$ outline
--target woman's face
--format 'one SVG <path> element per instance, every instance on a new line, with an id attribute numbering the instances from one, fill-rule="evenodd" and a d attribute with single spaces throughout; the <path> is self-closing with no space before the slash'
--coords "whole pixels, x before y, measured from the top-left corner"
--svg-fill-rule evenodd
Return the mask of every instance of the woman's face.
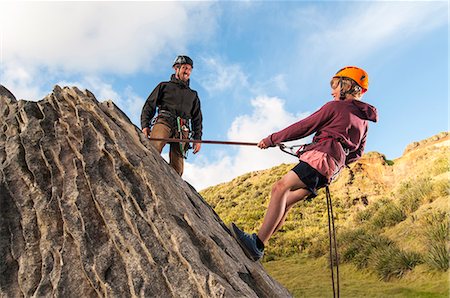
<path id="1" fill-rule="evenodd" d="M 330 83 L 331 87 L 331 94 L 333 98 L 333 100 L 340 100 L 341 83 L 341 79 L 339 78 L 333 78 Z"/>
<path id="2" fill-rule="evenodd" d="M 345 93 L 345 99 L 353 99 L 354 97 L 353 95 L 349 94 L 349 92 L 352 88 L 352 83 L 349 79 L 343 78 L 334 78 L 330 81 L 330 85 L 332 90 L 331 94 L 333 98 L 333 100 L 341 100 L 341 91 Z"/>

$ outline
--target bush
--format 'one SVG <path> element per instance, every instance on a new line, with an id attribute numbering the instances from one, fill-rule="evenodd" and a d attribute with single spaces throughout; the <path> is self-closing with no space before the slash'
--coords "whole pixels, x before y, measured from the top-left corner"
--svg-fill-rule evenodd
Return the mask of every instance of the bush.
<path id="1" fill-rule="evenodd" d="M 432 268 L 441 271 L 445 271 L 449 269 L 449 262 L 450 246 L 448 236 L 450 231 L 449 226 L 448 217 L 446 213 L 441 211 L 428 214 L 424 217 L 425 233 L 425 241 L 427 245 L 428 249 L 427 253 L 425 257 L 425 262 Z"/>
<path id="2" fill-rule="evenodd" d="M 373 212 L 370 208 L 366 208 L 362 210 L 357 212 L 355 216 L 355 220 L 357 223 L 361 223 L 369 221 L 372 217 L 373 216 Z"/>
<path id="3" fill-rule="evenodd" d="M 409 181 L 402 184 L 399 189 L 398 194 L 400 203 L 407 214 L 414 213 L 427 198 L 431 202 L 431 195 L 433 191 L 433 185 L 429 178 L 423 179 L 418 179 Z"/>
<path id="4" fill-rule="evenodd" d="M 394 246 L 386 246 L 385 248 L 377 250 L 371 257 L 370 261 L 371 265 L 375 270 L 380 279 L 384 281 L 388 281 L 394 278 L 400 278 L 407 272 L 413 269 L 418 264 L 422 263 L 422 259 L 419 253 L 413 252 L 407 252 L 398 248 Z"/>
<path id="5" fill-rule="evenodd" d="M 436 198 L 450 195 L 449 181 L 445 179 L 435 182 L 433 185 L 433 189 L 431 197 L 429 198 L 429 202 L 431 202 Z"/>
<path id="6" fill-rule="evenodd" d="M 447 271 L 449 268 L 449 255 L 450 251 L 449 246 L 444 244 L 445 243 L 435 243 L 431 245 L 430 244 L 429 249 L 427 254 L 425 257 L 425 261 L 428 266 L 439 271 Z"/>
<path id="7" fill-rule="evenodd" d="M 358 229 L 347 231 L 341 234 L 339 238 L 339 242 L 338 251 L 340 251 L 340 260 L 343 262 L 352 262 L 356 267 L 360 269 L 368 267 L 371 255 L 377 251 L 394 245 L 390 239 L 384 236 L 372 232 L 368 232 L 367 230 L 361 228 Z"/>
<path id="8" fill-rule="evenodd" d="M 443 173 L 448 173 L 450 170 L 450 165 L 449 160 L 447 156 L 443 156 L 445 157 L 441 157 L 434 161 L 433 168 L 432 166 L 431 176 L 436 176 Z"/>
<path id="9" fill-rule="evenodd" d="M 385 227 L 389 227 L 393 226 L 406 219 L 406 215 L 402 207 L 398 206 L 394 201 L 390 200 L 385 202 L 386 204 L 379 208 L 372 218 L 371 222 L 375 227 L 380 229 Z"/>

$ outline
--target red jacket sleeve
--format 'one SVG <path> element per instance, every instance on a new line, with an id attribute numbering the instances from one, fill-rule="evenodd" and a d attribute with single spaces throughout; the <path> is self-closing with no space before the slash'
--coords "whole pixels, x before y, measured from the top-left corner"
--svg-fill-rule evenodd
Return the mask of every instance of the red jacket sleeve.
<path id="1" fill-rule="evenodd" d="M 299 139 L 310 135 L 315 132 L 325 124 L 331 119 L 333 110 L 331 108 L 329 103 L 327 103 L 318 110 L 306 118 L 299 121 L 278 132 L 274 133 L 270 135 L 264 139 L 264 143 L 268 146 L 272 147 L 280 143 Z"/>

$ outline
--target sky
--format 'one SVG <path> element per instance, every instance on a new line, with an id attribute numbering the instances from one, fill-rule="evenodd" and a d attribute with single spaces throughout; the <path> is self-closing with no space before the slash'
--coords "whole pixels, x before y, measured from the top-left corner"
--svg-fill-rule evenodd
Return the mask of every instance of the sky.
<path id="1" fill-rule="evenodd" d="M 199 93 L 203 116 L 203 140 L 258 142 L 266 136 L 306 117 L 331 100 L 330 78 L 342 67 L 352 65 L 365 69 L 369 75 L 369 89 L 362 99 L 377 108 L 380 121 L 370 124 L 365 152 L 378 151 L 391 160 L 400 157 L 408 144 L 430 137 L 449 128 L 448 84 L 449 80 L 449 1 L 443 1 L 199 1 L 119 2 L 111 1 L 89 2 L 48 2 L 0 1 L 0 83 L 10 90 L 18 99 L 39 100 L 51 93 L 55 85 L 72 86 L 92 91 L 99 101 L 111 100 L 140 128 L 140 112 L 147 97 L 159 82 L 168 80 L 173 72 L 172 63 L 177 55 L 189 55 L 195 62 L 189 86 Z M 183 178 L 199 190 L 230 180 L 245 173 L 269 168 L 284 163 L 295 163 L 297 159 L 274 148 L 262 150 L 256 147 L 203 144 L 199 154 L 188 153 Z M 301 144 L 310 141 L 309 137 L 289 144 Z M 167 159 L 167 149 L 162 156 Z"/>

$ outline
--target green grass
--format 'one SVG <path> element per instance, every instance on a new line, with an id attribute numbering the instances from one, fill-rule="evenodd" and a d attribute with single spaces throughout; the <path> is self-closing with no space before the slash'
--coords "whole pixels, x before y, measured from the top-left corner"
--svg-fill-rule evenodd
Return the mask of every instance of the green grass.
<path id="1" fill-rule="evenodd" d="M 449 291 L 448 272 L 429 272 L 424 266 L 417 266 L 413 271 L 406 274 L 403 279 L 386 282 L 380 281 L 377 275 L 371 273 L 366 270 L 359 270 L 350 264 L 345 264 L 339 266 L 340 274 L 340 292 L 342 297 L 449 297 Z M 287 288 L 294 297 L 332 297 L 332 292 L 331 277 L 327 258 L 311 259 L 304 256 L 296 256 L 285 259 L 263 263 L 263 265 L 270 275 Z"/>

